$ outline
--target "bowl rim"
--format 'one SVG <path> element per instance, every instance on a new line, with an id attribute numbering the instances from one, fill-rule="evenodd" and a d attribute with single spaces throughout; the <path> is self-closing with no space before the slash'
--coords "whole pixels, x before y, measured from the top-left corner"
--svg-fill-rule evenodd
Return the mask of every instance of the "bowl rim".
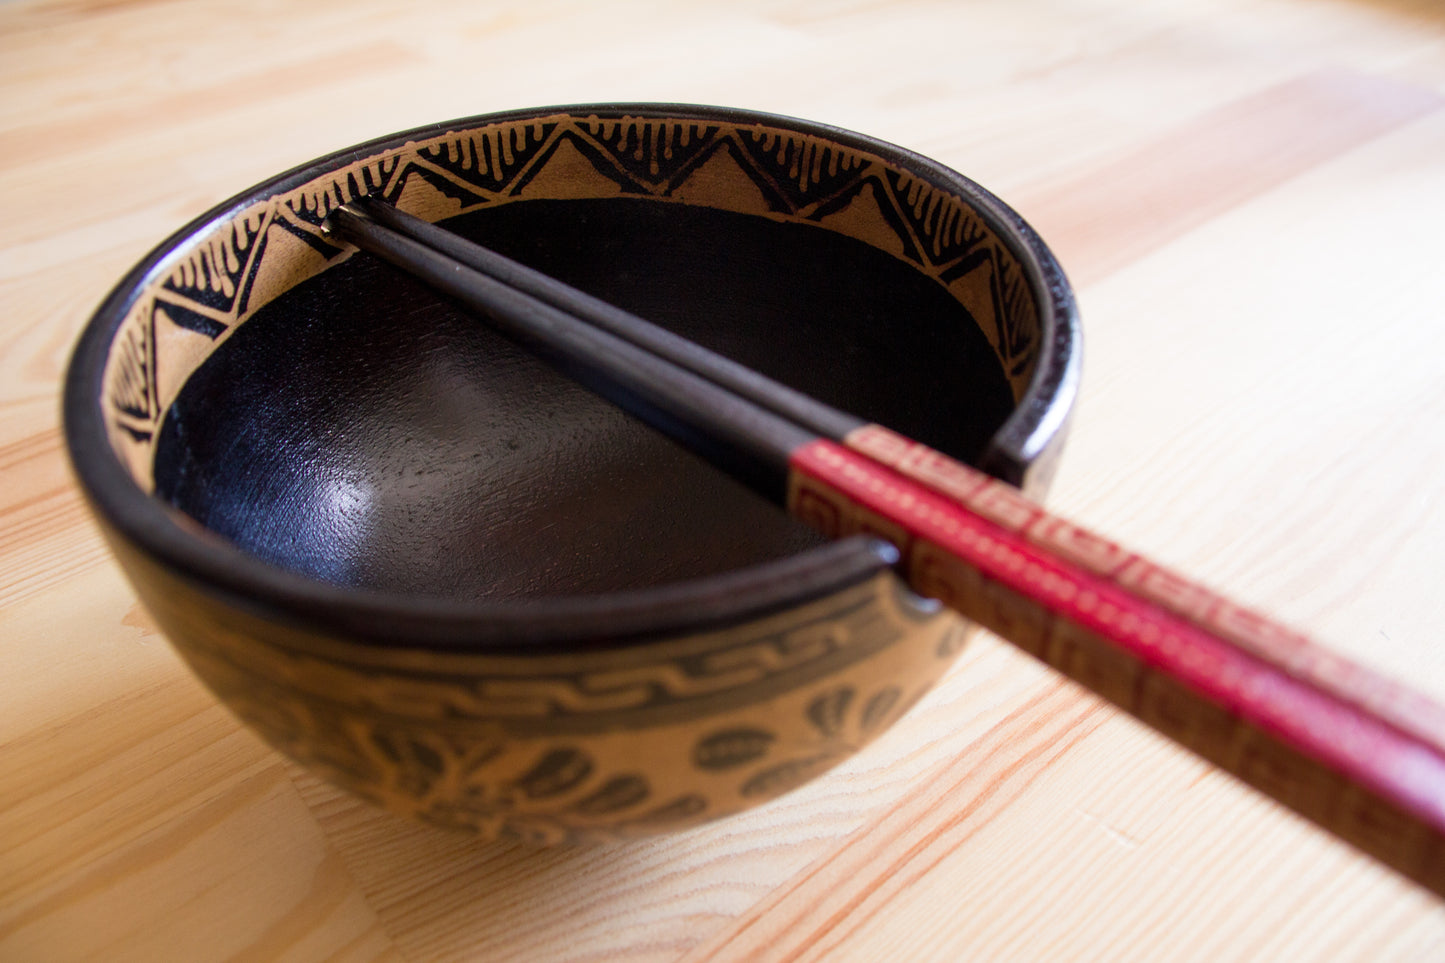
<path id="1" fill-rule="evenodd" d="M 1011 414 L 993 436 L 979 460 L 980 468 L 1013 485 L 1024 486 L 1033 467 L 1061 445 L 1077 392 L 1081 334 L 1076 302 L 1059 263 L 1023 218 L 988 191 L 956 171 L 913 151 L 843 128 L 768 112 L 693 104 L 622 102 L 533 107 L 486 113 L 396 132 L 327 154 L 255 184 L 190 221 L 155 247 L 114 286 L 86 323 L 71 355 L 64 386 L 61 417 L 72 470 L 109 540 L 142 552 L 150 561 L 208 595 L 237 607 L 339 638 L 411 649 L 538 654 L 631 643 L 649 637 L 697 632 L 759 618 L 866 581 L 897 562 L 897 550 L 879 539 L 853 538 L 724 573 L 622 592 L 474 602 L 339 585 L 268 563 L 220 539 L 197 535 L 194 524 L 137 486 L 106 437 L 101 405 L 103 375 L 113 337 L 140 293 L 192 239 L 259 200 L 295 188 L 331 170 L 390 148 L 456 130 L 559 114 L 637 117 L 770 126 L 832 141 L 882 158 L 964 198 L 1018 257 L 1040 308 L 1041 346 L 1034 374 Z"/>

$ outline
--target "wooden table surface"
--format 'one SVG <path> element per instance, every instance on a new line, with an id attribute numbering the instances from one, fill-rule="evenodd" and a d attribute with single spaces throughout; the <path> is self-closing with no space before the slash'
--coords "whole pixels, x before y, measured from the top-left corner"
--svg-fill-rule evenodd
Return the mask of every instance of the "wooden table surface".
<path id="1" fill-rule="evenodd" d="M 720 103 L 806 117 L 862 131 L 942 159 L 1014 203 L 1054 247 L 1078 287 L 1087 331 L 1085 382 L 1070 447 L 1050 499 L 1061 512 L 1312 632 L 1335 648 L 1445 698 L 1445 5 L 1436 0 L 1045 0 L 981 2 L 464 3 L 14 0 L 0 4 L 0 905 L 0 960 L 141 960 L 1163 960 L 1445 960 L 1445 906 L 998 642 L 980 636 L 938 690 L 884 737 L 840 769 L 762 809 L 679 835 L 594 848 L 539 850 L 477 841 L 400 821 L 322 785 L 243 730 L 190 675 L 139 607 L 85 512 L 64 461 L 56 398 L 70 346 L 91 310 L 127 268 L 184 221 L 256 181 L 325 151 L 422 123 L 517 106 L 623 99 Z"/>

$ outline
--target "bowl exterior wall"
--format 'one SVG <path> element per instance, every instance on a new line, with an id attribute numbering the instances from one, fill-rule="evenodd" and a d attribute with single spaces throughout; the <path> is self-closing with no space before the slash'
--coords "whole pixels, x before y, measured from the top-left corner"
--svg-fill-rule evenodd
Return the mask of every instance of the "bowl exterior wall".
<path id="1" fill-rule="evenodd" d="M 275 747 L 337 785 L 399 814 L 492 837 L 547 843 L 636 835 L 675 829 L 744 810 L 792 789 L 845 759 L 896 720 L 934 685 L 965 643 L 965 622 L 913 597 L 887 569 L 845 590 L 764 617 L 693 635 L 644 638 L 630 644 L 559 654 L 499 656 L 361 645 L 218 599 L 114 539 L 114 547 L 145 606 L 199 677 L 231 710 Z"/>

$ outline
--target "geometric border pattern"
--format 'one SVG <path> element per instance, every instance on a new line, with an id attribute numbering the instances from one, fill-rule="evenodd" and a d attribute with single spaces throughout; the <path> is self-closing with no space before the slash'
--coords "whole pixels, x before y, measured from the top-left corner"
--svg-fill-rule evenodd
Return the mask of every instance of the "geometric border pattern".
<path id="1" fill-rule="evenodd" d="M 759 124 L 564 113 L 460 129 L 379 151 L 238 211 L 182 252 L 141 292 L 113 340 L 103 384 L 105 413 L 112 446 L 140 485 L 151 487 L 151 444 L 164 413 L 192 372 L 244 321 L 272 299 L 350 255 L 321 234 L 321 224 L 332 210 L 358 196 L 379 192 L 402 209 L 432 222 L 488 206 L 533 200 L 615 197 L 703 206 L 820 227 L 861 240 L 906 261 L 947 289 L 979 323 L 1018 399 L 1030 381 L 1041 347 L 1039 312 L 1021 264 L 967 202 L 866 151 L 815 136 Z"/>

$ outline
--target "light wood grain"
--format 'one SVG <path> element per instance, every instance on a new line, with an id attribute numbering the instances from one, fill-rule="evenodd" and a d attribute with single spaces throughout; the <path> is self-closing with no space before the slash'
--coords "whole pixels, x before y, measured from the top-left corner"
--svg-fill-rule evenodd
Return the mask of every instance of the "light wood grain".
<path id="1" fill-rule="evenodd" d="M 62 0 L 0 4 L 0 689 L 0 960 L 69 960 L 1290 959 L 1431 960 L 1445 957 L 1445 906 L 993 640 L 978 638 L 939 688 L 888 734 L 842 768 L 761 810 L 675 836 L 585 849 L 533 850 L 473 840 L 402 822 L 340 794 L 272 753 L 216 705 L 154 632 L 88 521 L 61 454 L 57 394 L 67 352 L 88 313 L 128 266 L 185 221 L 257 180 L 321 153 L 400 128 L 505 107 L 615 99 L 702 101 L 772 110 L 850 127 L 935 156 L 995 189 L 1036 224 L 1079 284 L 1087 335 L 1084 396 L 1051 503 L 1067 515 L 1307 630 L 1349 656 L 1444 697 L 1445 449 L 1445 9 L 1430 0 L 908 2 L 675 4 L 546 0 L 524 5 Z"/>

